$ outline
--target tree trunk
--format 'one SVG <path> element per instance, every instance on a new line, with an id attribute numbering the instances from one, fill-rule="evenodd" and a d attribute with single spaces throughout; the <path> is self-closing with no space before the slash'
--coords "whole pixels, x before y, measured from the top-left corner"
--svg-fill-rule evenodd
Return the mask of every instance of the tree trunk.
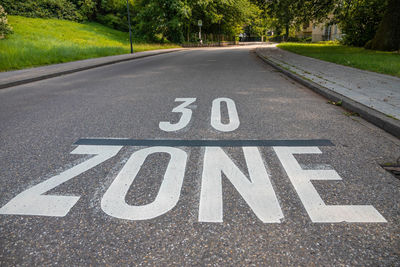
<path id="1" fill-rule="evenodd" d="M 286 30 L 285 35 L 285 41 L 287 41 L 289 36 L 289 23 L 287 22 L 285 26 L 285 32 Z"/>
<path id="2" fill-rule="evenodd" d="M 370 43 L 367 43 L 366 47 L 376 50 L 391 51 L 400 50 L 400 0 L 389 0 L 388 4 L 387 9 L 375 35 L 375 36 Z"/>
<path id="3" fill-rule="evenodd" d="M 188 23 L 187 26 L 187 41 L 189 44 L 190 40 L 190 23 Z"/>

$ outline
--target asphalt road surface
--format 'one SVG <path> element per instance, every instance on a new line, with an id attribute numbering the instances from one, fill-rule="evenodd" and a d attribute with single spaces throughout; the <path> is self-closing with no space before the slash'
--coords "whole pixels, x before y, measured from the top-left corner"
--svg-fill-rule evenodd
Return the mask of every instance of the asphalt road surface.
<path id="1" fill-rule="evenodd" d="M 341 265 L 400 266 L 399 180 L 378 165 L 396 161 L 400 154 L 400 141 L 361 119 L 348 114 L 340 107 L 328 104 L 327 100 L 279 73 L 256 57 L 251 47 L 233 48 L 194 49 L 130 61 L 6 89 L 0 91 L 0 265 L 158 265 L 285 265 Z"/>

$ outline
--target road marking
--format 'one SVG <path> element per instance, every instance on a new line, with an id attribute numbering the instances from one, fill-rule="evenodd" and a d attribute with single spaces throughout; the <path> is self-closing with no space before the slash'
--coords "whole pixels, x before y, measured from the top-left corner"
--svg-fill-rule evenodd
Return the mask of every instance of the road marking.
<path id="1" fill-rule="evenodd" d="M 47 216 L 53 216 L 62 217 L 66 215 L 79 199 L 79 196 L 65 196 L 43 195 L 48 191 L 73 178 L 111 158 L 119 152 L 122 146 L 89 146 L 81 145 L 71 152 L 71 154 L 91 154 L 97 155 L 69 169 L 24 191 L 16 196 L 0 209 L 0 214 L 32 215 Z"/>
<path id="2" fill-rule="evenodd" d="M 172 112 L 177 113 L 182 113 L 182 115 L 180 119 L 177 123 L 173 124 L 169 122 L 165 122 L 165 121 L 159 123 L 159 128 L 164 131 L 168 132 L 177 131 L 182 129 L 188 125 L 191 119 L 192 115 L 192 110 L 186 107 L 188 106 L 196 101 L 196 98 L 176 98 L 175 101 L 178 102 L 184 101 L 182 102 L 185 102 L 181 104 L 173 109 Z"/>
<path id="3" fill-rule="evenodd" d="M 212 104 L 211 115 L 211 124 L 213 128 L 219 131 L 226 132 L 234 131 L 235 130 L 239 127 L 240 123 L 235 103 L 232 99 L 228 98 L 218 98 L 214 100 L 213 100 Z M 221 121 L 221 102 L 225 102 L 227 106 L 229 118 L 229 123 L 224 125 Z"/>
<path id="4" fill-rule="evenodd" d="M 311 182 L 313 180 L 342 180 L 335 170 L 303 170 L 293 155 L 296 154 L 322 154 L 318 147 L 273 147 L 288 176 L 312 221 L 316 223 L 358 222 L 387 222 L 383 216 L 371 205 L 326 205 Z"/>
<path id="5" fill-rule="evenodd" d="M 145 220 L 154 218 L 166 213 L 174 207 L 179 199 L 187 161 L 187 153 L 179 148 L 163 146 L 152 146 L 133 153 L 128 161 L 119 173 L 102 198 L 101 207 L 106 214 L 122 219 L 133 220 Z M 198 220 L 202 222 L 223 222 L 223 212 L 221 176 L 223 172 L 259 219 L 265 223 L 279 223 L 283 215 L 258 148 L 248 146 L 242 147 L 250 179 L 245 176 L 224 151 L 221 147 L 207 146 L 205 150 Z M 278 157 L 306 210 L 312 221 L 316 223 L 361 222 L 387 222 L 383 216 L 371 205 L 326 205 L 312 184 L 311 180 L 342 180 L 335 170 L 303 170 L 292 154 L 300 154 L 321 153 L 318 147 L 298 146 L 302 143 L 311 144 L 321 142 L 325 145 L 333 145 L 327 140 L 299 140 L 288 140 L 296 146 L 273 146 Z M 20 193 L 0 209 L 0 214 L 18 215 L 65 216 L 81 197 L 77 196 L 67 196 L 43 195 L 48 191 L 90 169 L 116 155 L 124 145 L 138 145 L 137 140 L 121 139 L 81 139 L 78 143 L 88 143 L 89 145 L 80 144 L 71 154 L 94 154 L 95 156 L 51 178 Z M 147 157 L 154 153 L 168 153 L 171 157 L 157 196 L 152 203 L 141 206 L 129 206 L 125 201 L 126 194 Z M 284 140 L 240 140 L 235 140 L 241 142 L 232 144 L 238 145 L 242 142 L 249 142 L 253 144 L 285 144 Z M 178 141 L 175 145 L 180 146 L 184 145 L 180 141 L 188 142 L 193 146 L 200 146 L 202 140 L 162 140 L 166 141 Z M 215 145 L 223 140 L 212 140 L 211 144 Z M 231 147 L 233 139 L 223 144 Z M 140 145 L 148 145 L 148 140 Z M 211 140 L 204 140 L 206 144 Z"/>
<path id="6" fill-rule="evenodd" d="M 83 138 L 85 139 L 80 139 L 73 144 L 78 145 L 99 145 L 108 146 L 106 145 L 115 146 L 158 146 L 181 147 L 250 147 L 266 147 L 289 146 L 302 146 L 300 147 L 309 146 L 335 146 L 330 140 L 322 139 L 298 140 L 180 140 L 166 139 L 146 140 L 140 139 L 100 138 Z"/>
<path id="7" fill-rule="evenodd" d="M 252 147 L 243 147 L 244 154 L 251 182 L 246 177 L 221 148 L 215 147 L 207 147 L 205 151 L 202 179 L 201 190 L 199 213 L 199 222 L 223 222 L 222 174 L 222 171 L 261 221 L 265 223 L 280 223 L 280 219 L 282 219 L 283 215 L 260 154 L 258 148 Z"/>
<path id="8" fill-rule="evenodd" d="M 101 201 L 101 207 L 104 212 L 109 215 L 117 218 L 131 220 L 148 220 L 159 216 L 169 211 L 175 206 L 179 199 L 185 171 L 187 159 L 187 153 L 180 149 L 171 147 L 149 147 L 133 153 L 123 168 L 119 173 L 104 195 Z M 125 197 L 129 189 L 145 160 L 149 155 L 156 153 L 168 153 L 171 157 L 160 188 L 156 198 L 152 203 L 140 206 L 132 206 L 126 203 Z"/>
<path id="9" fill-rule="evenodd" d="M 359 222 L 388 222 L 372 205 L 326 205 L 312 184 L 311 180 L 342 180 L 335 170 L 303 170 L 292 154 L 322 153 L 318 146 L 333 146 L 332 142 L 322 139 L 304 140 L 144 140 L 113 138 L 87 138 L 76 141 L 77 148 L 70 153 L 75 154 L 95 154 L 96 156 L 20 193 L 0 209 L 0 214 L 55 216 L 61 217 L 66 215 L 79 199 L 79 196 L 66 196 L 44 195 L 48 191 L 90 169 L 116 155 L 123 146 L 145 146 L 149 147 L 134 152 L 102 197 L 101 208 L 107 214 L 117 218 L 129 220 L 146 220 L 155 218 L 173 209 L 179 200 L 187 162 L 187 152 L 175 147 L 205 147 L 198 221 L 203 222 L 223 222 L 222 172 L 226 176 L 256 215 L 263 223 L 279 223 L 284 216 L 259 151 L 257 147 L 270 146 L 274 149 L 312 221 L 316 223 Z M 145 205 L 137 206 L 127 204 L 124 198 L 148 156 L 155 153 L 167 153 L 171 156 L 158 193 L 154 202 Z M 211 124 L 214 129 L 224 132 L 234 131 L 239 127 L 240 123 L 235 103 L 231 98 L 217 98 L 212 102 L 211 117 Z M 180 120 L 174 124 L 165 121 L 159 123 L 160 129 L 169 132 L 180 130 L 188 125 L 192 116 L 192 110 L 187 107 L 196 101 L 196 98 L 176 98 L 175 101 L 184 101 L 171 112 L 182 113 Z M 242 147 L 249 175 L 250 181 L 222 149 L 222 147 Z M 221 120 L 221 102 L 226 102 L 230 123 L 224 124 Z"/>

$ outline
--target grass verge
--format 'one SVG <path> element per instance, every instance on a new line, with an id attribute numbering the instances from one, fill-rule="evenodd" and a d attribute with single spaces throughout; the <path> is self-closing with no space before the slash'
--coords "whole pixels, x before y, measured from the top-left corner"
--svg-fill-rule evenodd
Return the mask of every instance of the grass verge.
<path id="1" fill-rule="evenodd" d="M 0 39 L 0 71 L 6 71 L 38 66 L 91 58 L 130 53 L 129 35 L 127 33 L 114 30 L 97 23 L 78 23 L 64 20 L 52 19 L 27 18 L 19 16 L 9 16 L 8 19 L 14 30 L 14 34 L 5 39 Z M 150 44 L 134 43 L 134 51 L 136 52 L 159 49 L 163 49 L 179 47 L 178 45 L 170 44 Z"/>
<path id="2" fill-rule="evenodd" d="M 387 52 L 368 50 L 362 48 L 345 46 L 337 44 L 314 44 L 292 43 L 280 43 L 278 47 L 291 52 L 339 64 L 376 72 L 400 77 L 400 54 L 396 52 Z"/>

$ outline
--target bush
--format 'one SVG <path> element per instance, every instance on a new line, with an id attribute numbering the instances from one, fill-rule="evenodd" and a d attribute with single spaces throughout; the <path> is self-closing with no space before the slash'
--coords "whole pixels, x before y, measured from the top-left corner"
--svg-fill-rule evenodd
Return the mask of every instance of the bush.
<path id="1" fill-rule="evenodd" d="M 13 15 L 18 15 L 27 17 L 48 18 L 55 18 L 75 21 L 79 21 L 83 19 L 82 15 L 78 12 L 74 4 L 67 0 L 1 0 L 2 5 L 8 14 Z"/>
<path id="2" fill-rule="evenodd" d="M 284 34 L 282 35 L 276 35 L 269 37 L 267 37 L 267 40 L 271 42 L 279 42 L 277 43 L 284 42 L 307 42 L 308 40 L 308 38 L 301 38 L 301 39 L 295 36 L 289 36 L 287 39 Z M 310 41 L 311 43 L 311 40 Z"/>
<path id="3" fill-rule="evenodd" d="M 329 41 L 321 41 L 317 42 L 318 44 L 333 45 L 339 45 L 340 43 L 340 41 L 338 40 L 331 40 Z"/>
<path id="4" fill-rule="evenodd" d="M 126 0 L 101 0 L 100 10 L 97 14 L 96 20 L 102 24 L 118 30 L 124 31 L 128 31 L 128 26 L 127 11 Z M 132 15 L 134 2 L 133 0 L 129 0 L 131 19 L 132 25 L 134 19 Z"/>
<path id="5" fill-rule="evenodd" d="M 339 24 L 341 29 L 344 34 L 343 40 L 342 40 L 344 44 L 349 45 L 358 46 L 362 47 L 370 40 L 374 37 L 377 29 L 382 18 L 387 5 L 386 0 L 359 0 L 357 1 L 352 1 L 350 5 L 344 7 L 344 11 L 340 14 L 338 18 L 340 22 Z"/>
<path id="6" fill-rule="evenodd" d="M 10 25 L 8 24 L 7 15 L 7 14 L 2 6 L 0 4 L 0 39 L 5 38 L 7 35 L 12 33 L 12 29 Z"/>
<path id="7" fill-rule="evenodd" d="M 109 13 L 111 14 L 102 15 L 98 15 L 96 20 L 102 24 L 115 29 L 123 31 L 128 31 L 127 18 L 122 16 L 118 14 L 113 14 Z"/>
<path id="8" fill-rule="evenodd" d="M 304 43 L 311 43 L 312 41 L 312 37 L 304 37 L 300 39 L 299 42 Z"/>
<path id="9" fill-rule="evenodd" d="M 79 0 L 76 4 L 76 6 L 78 9 L 84 20 L 88 20 L 91 21 L 95 20 L 97 11 L 97 2 L 94 0 Z"/>

